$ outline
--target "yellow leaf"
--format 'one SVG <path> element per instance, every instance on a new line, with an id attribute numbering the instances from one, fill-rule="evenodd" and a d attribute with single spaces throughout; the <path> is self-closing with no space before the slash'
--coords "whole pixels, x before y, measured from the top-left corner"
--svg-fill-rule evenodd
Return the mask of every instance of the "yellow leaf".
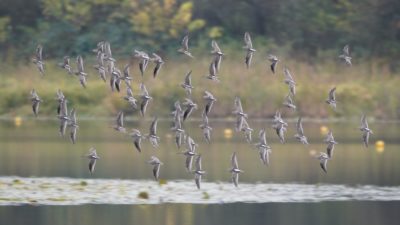
<path id="1" fill-rule="evenodd" d="M 222 27 L 214 26 L 213 28 L 212 26 L 208 32 L 208 36 L 213 39 L 216 38 L 221 37 L 223 34 L 223 29 Z"/>
<path id="2" fill-rule="evenodd" d="M 198 30 L 204 27 L 205 25 L 205 21 L 201 19 L 197 19 L 193 21 L 192 21 L 188 26 L 189 31 L 193 31 Z"/>

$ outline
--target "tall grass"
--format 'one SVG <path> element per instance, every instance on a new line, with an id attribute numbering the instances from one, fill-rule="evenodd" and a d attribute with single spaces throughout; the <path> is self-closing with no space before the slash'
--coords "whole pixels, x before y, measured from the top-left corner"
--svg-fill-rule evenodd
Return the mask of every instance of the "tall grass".
<path id="1" fill-rule="evenodd" d="M 199 109 L 193 114 L 199 118 L 204 105 L 202 97 L 204 91 L 208 90 L 218 99 L 212 111 L 212 117 L 223 117 L 230 116 L 233 106 L 233 100 L 236 95 L 241 97 L 244 109 L 252 118 L 271 117 L 277 109 L 281 109 L 285 116 L 292 117 L 299 115 L 306 117 L 322 118 L 331 117 L 358 117 L 363 113 L 382 119 L 394 119 L 400 117 L 400 76 L 390 73 L 388 69 L 377 62 L 361 62 L 354 61 L 353 67 L 348 67 L 335 60 L 327 60 L 323 62 L 314 64 L 284 59 L 278 65 L 277 74 L 273 75 L 269 68 L 269 63 L 257 51 L 250 69 L 245 68 L 243 55 L 233 52 L 228 54 L 223 60 L 220 73 L 220 83 L 215 83 L 205 78 L 211 61 L 211 56 L 206 56 L 193 59 L 183 57 L 165 58 L 166 62 L 156 79 L 152 78 L 153 63 L 151 64 L 142 79 L 136 63 L 131 68 L 134 92 L 139 95 L 139 83 L 144 82 L 153 98 L 148 107 L 148 115 L 168 116 L 173 104 L 177 100 L 183 101 L 185 97 L 185 91 L 180 86 L 187 71 L 192 70 L 192 82 L 195 87 L 192 96 L 195 102 L 199 103 Z M 125 86 L 120 93 L 111 92 L 109 84 L 101 81 L 96 72 L 91 68 L 95 60 L 91 58 L 86 61 L 86 68 L 89 74 L 87 90 L 81 87 L 76 76 L 71 76 L 56 66 L 56 61 L 46 61 L 46 75 L 41 77 L 34 65 L 24 65 L 14 68 L 0 71 L 0 114 L 6 116 L 20 115 L 25 116 L 32 116 L 29 94 L 31 89 L 35 88 L 44 101 L 41 105 L 40 115 L 54 116 L 56 107 L 55 94 L 57 89 L 61 89 L 69 100 L 69 107 L 75 107 L 80 116 L 105 116 L 114 115 L 118 110 L 123 110 L 132 115 L 139 116 L 138 112 L 133 112 L 122 98 L 125 94 Z M 283 108 L 282 103 L 288 92 L 288 88 L 283 82 L 283 66 L 288 67 L 292 73 L 296 82 L 297 91 L 294 101 L 298 108 L 296 112 Z M 338 107 L 336 111 L 332 110 L 325 102 L 330 88 L 337 86 L 337 95 Z M 120 60 L 118 67 L 122 68 L 127 61 Z"/>

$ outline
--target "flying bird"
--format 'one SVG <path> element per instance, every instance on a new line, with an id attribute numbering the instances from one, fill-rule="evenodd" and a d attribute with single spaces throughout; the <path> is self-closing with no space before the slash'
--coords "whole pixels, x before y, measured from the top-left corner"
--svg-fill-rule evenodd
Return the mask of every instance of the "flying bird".
<path id="1" fill-rule="evenodd" d="M 117 90 L 119 92 L 120 92 L 121 82 L 122 74 L 120 70 L 116 67 L 113 67 L 111 72 L 110 85 L 112 91 Z"/>
<path id="2" fill-rule="evenodd" d="M 233 114 L 236 115 L 236 124 L 235 129 L 236 131 L 240 131 L 242 130 L 243 122 L 244 118 L 247 118 L 247 114 L 245 113 L 244 113 L 241 102 L 240 98 L 237 96 L 236 95 L 234 102 L 234 109 Z"/>
<path id="3" fill-rule="evenodd" d="M 368 148 L 369 140 L 370 135 L 373 134 L 373 131 L 369 128 L 367 120 L 366 115 L 362 115 L 361 120 L 360 132 L 361 130 L 363 133 L 362 137 L 363 141 L 365 147 Z"/>
<path id="4" fill-rule="evenodd" d="M 139 59 L 139 69 L 141 73 L 141 74 L 143 78 L 144 73 L 147 68 L 148 64 L 150 60 L 150 58 L 146 52 L 137 50 L 135 48 L 134 52 L 134 56 Z"/>
<path id="5" fill-rule="evenodd" d="M 77 129 L 79 128 L 78 124 L 77 123 L 76 110 L 73 108 L 70 113 L 69 128 L 70 126 L 70 139 L 73 144 L 77 143 L 76 142 Z"/>
<path id="6" fill-rule="evenodd" d="M 282 118 L 281 114 L 279 110 L 277 110 L 274 116 L 274 120 L 273 121 L 275 126 L 282 125 L 287 127 L 288 125 Z"/>
<path id="7" fill-rule="evenodd" d="M 247 118 L 241 118 L 243 119 L 242 123 L 242 127 L 241 131 L 244 132 L 247 143 L 251 143 L 252 139 L 252 134 L 253 130 L 249 125 L 246 119 Z"/>
<path id="8" fill-rule="evenodd" d="M 139 130 L 135 129 L 132 129 L 132 131 L 129 135 L 133 138 L 132 139 L 135 147 L 140 153 L 142 149 L 141 146 L 141 141 L 144 137 Z"/>
<path id="9" fill-rule="evenodd" d="M 104 60 L 105 54 L 102 52 L 100 50 L 97 54 L 96 61 L 97 59 L 97 64 L 93 67 L 97 70 L 100 77 L 105 83 L 106 81 L 106 70 Z"/>
<path id="10" fill-rule="evenodd" d="M 296 110 L 296 105 L 294 103 L 293 99 L 291 97 L 291 93 L 289 93 L 285 98 L 284 103 L 283 101 L 283 105 L 290 109 L 294 110 L 292 111 Z"/>
<path id="11" fill-rule="evenodd" d="M 236 152 L 235 151 L 232 155 L 231 160 L 231 167 L 230 171 L 232 174 L 232 182 L 234 183 L 235 187 L 238 187 L 239 175 L 239 174 L 243 172 L 243 171 L 239 169 L 238 164 Z"/>
<path id="12" fill-rule="evenodd" d="M 61 110 L 61 106 L 66 99 L 63 93 L 60 89 L 58 89 L 56 95 L 56 100 L 58 101 L 57 114 L 59 117 Z"/>
<path id="13" fill-rule="evenodd" d="M 200 127 L 203 131 L 203 135 L 205 139 L 208 144 L 211 142 L 211 135 L 212 127 L 210 127 L 207 115 L 205 112 L 203 112 L 202 117 L 202 124 L 201 122 Z"/>
<path id="14" fill-rule="evenodd" d="M 188 135 L 186 135 L 186 143 L 184 143 L 188 145 L 188 148 L 192 149 L 194 152 L 198 146 L 197 142 L 196 144 L 195 141 Z"/>
<path id="15" fill-rule="evenodd" d="M 35 89 L 32 89 L 30 95 L 32 96 L 30 97 L 32 104 L 32 109 L 35 116 L 37 117 L 39 110 L 40 103 L 43 102 L 39 96 L 38 95 Z"/>
<path id="16" fill-rule="evenodd" d="M 198 189 L 200 189 L 201 181 L 202 176 L 206 173 L 204 172 L 206 171 L 202 170 L 202 165 L 201 160 L 202 162 L 202 157 L 201 155 L 197 155 L 195 163 L 195 172 L 194 170 L 195 178 L 195 182 Z"/>
<path id="17" fill-rule="evenodd" d="M 268 57 L 268 59 L 271 63 L 270 67 L 272 72 L 274 73 L 272 74 L 275 74 L 277 65 L 279 61 L 279 58 L 278 60 L 277 56 L 269 54 Z"/>
<path id="18" fill-rule="evenodd" d="M 115 62 L 116 61 L 112 56 L 111 46 L 109 42 L 107 41 L 105 42 L 104 43 L 104 53 L 105 55 L 104 60 L 111 62 Z"/>
<path id="19" fill-rule="evenodd" d="M 271 153 L 272 152 L 270 148 L 260 148 L 259 151 L 259 155 L 260 159 L 264 165 L 268 166 L 270 161 L 270 156 L 269 156 Z"/>
<path id="20" fill-rule="evenodd" d="M 60 125 L 59 132 L 61 136 L 64 136 L 66 131 L 66 128 L 70 120 L 69 113 L 68 115 L 67 102 L 69 101 L 65 100 L 61 103 L 60 114 L 59 113 L 58 117 L 60 121 Z"/>
<path id="21" fill-rule="evenodd" d="M 328 143 L 327 146 L 327 154 L 329 158 L 332 158 L 333 156 L 334 149 L 335 145 L 334 143 Z"/>
<path id="22" fill-rule="evenodd" d="M 86 79 L 87 75 L 88 74 L 84 72 L 84 65 L 82 56 L 78 55 L 76 60 L 77 68 L 77 72 L 75 73 L 79 78 L 80 83 L 82 87 L 86 88 L 87 83 Z"/>
<path id="23" fill-rule="evenodd" d="M 253 47 L 250 35 L 248 32 L 245 32 L 244 36 L 244 40 L 245 46 L 243 47 L 246 51 L 246 55 L 245 59 L 246 67 L 249 68 L 250 66 L 253 55 L 253 54 L 256 50 Z"/>
<path id="24" fill-rule="evenodd" d="M 156 78 L 161 68 L 164 63 L 163 59 L 158 55 L 156 53 L 152 53 L 153 57 L 151 60 L 156 64 L 156 65 L 153 71 L 153 78 Z"/>
<path id="25" fill-rule="evenodd" d="M 127 87 L 130 88 L 131 86 L 132 77 L 130 75 L 130 66 L 131 66 L 130 64 L 126 64 L 123 71 L 122 76 L 119 78 L 124 81 Z"/>
<path id="26" fill-rule="evenodd" d="M 218 45 L 218 43 L 214 40 L 212 40 L 211 43 L 212 49 L 211 54 L 215 55 L 214 56 L 214 58 L 213 63 L 216 71 L 217 73 L 220 69 L 220 66 L 222 59 L 224 55 L 224 53 L 223 53 Z"/>
<path id="27" fill-rule="evenodd" d="M 140 107 L 141 115 L 144 116 L 149 102 L 152 98 L 149 94 L 144 84 L 142 82 L 140 86 L 141 92 L 141 96 L 140 94 L 141 102 Z"/>
<path id="28" fill-rule="evenodd" d="M 283 124 L 279 124 L 273 128 L 275 129 L 277 136 L 278 134 L 279 139 L 282 144 L 285 142 L 285 136 L 284 138 L 285 133 L 287 130 L 286 126 L 283 125 Z"/>
<path id="29" fill-rule="evenodd" d="M 326 173 L 327 173 L 327 163 L 330 158 L 326 153 L 321 152 L 316 158 L 320 161 L 320 166 L 322 170 Z"/>
<path id="30" fill-rule="evenodd" d="M 179 101 L 176 101 L 174 105 L 175 105 L 175 111 L 172 113 L 174 117 L 173 120 L 174 126 L 170 129 L 174 131 L 175 131 L 175 141 L 178 148 L 179 150 L 182 144 L 182 140 L 185 132 L 182 125 L 182 108 L 181 110 Z"/>
<path id="31" fill-rule="evenodd" d="M 183 154 L 186 157 L 185 162 L 185 167 L 188 172 L 190 172 L 192 171 L 192 167 L 193 157 L 197 154 L 195 153 L 197 145 L 192 138 L 188 135 L 187 134 L 186 141 L 187 149 L 179 154 Z"/>
<path id="32" fill-rule="evenodd" d="M 58 66 L 64 69 L 68 72 L 69 75 L 72 75 L 73 74 L 73 70 L 70 64 L 70 57 L 68 56 L 64 56 L 63 61 L 62 63 L 58 63 Z"/>
<path id="33" fill-rule="evenodd" d="M 97 65 L 93 66 L 96 67 L 94 68 L 102 66 L 104 67 L 105 64 L 104 60 L 105 62 L 105 57 L 106 57 L 104 52 L 102 51 L 98 51 L 96 57 Z"/>
<path id="34" fill-rule="evenodd" d="M 100 157 L 98 156 L 95 148 L 91 147 L 89 150 L 89 152 L 86 156 L 89 160 L 89 170 L 90 174 L 93 174 L 95 167 L 97 158 L 98 159 L 100 159 Z"/>
<path id="35" fill-rule="evenodd" d="M 185 77 L 184 81 L 185 82 L 181 84 L 181 87 L 183 87 L 186 93 L 187 97 L 190 97 L 191 95 L 192 90 L 194 87 L 192 85 L 191 79 L 191 75 L 192 71 L 188 71 Z"/>
<path id="36" fill-rule="evenodd" d="M 164 164 L 156 157 L 155 156 L 151 156 L 151 158 L 148 162 L 149 164 L 153 166 L 153 175 L 156 181 L 158 181 L 160 170 L 160 166 Z"/>
<path id="37" fill-rule="evenodd" d="M 91 51 L 95 53 L 98 54 L 99 52 L 104 53 L 105 51 L 105 41 L 101 41 L 97 43 L 96 48 Z"/>
<path id="38" fill-rule="evenodd" d="M 183 121 L 185 121 L 191 114 L 196 108 L 197 110 L 197 104 L 192 101 L 191 99 L 187 98 L 186 98 L 184 102 L 181 104 L 187 108 L 184 111 L 183 117 Z"/>
<path id="39" fill-rule="evenodd" d="M 338 144 L 335 140 L 333 134 L 333 132 L 331 131 L 329 131 L 324 141 L 324 142 L 329 144 L 330 143 L 334 144 Z"/>
<path id="40" fill-rule="evenodd" d="M 329 95 L 328 98 L 325 102 L 329 105 L 334 109 L 336 109 L 336 96 L 335 98 L 336 87 L 334 87 L 329 91 Z"/>
<path id="41" fill-rule="evenodd" d="M 290 71 L 288 68 L 284 68 L 284 77 L 285 75 L 284 83 L 288 85 L 290 93 L 293 96 L 295 96 L 296 92 L 296 84 Z"/>
<path id="42" fill-rule="evenodd" d="M 132 89 L 128 86 L 127 89 L 127 94 L 128 95 L 124 96 L 124 100 L 126 100 L 128 102 L 132 109 L 137 109 L 137 101 L 134 97 Z"/>
<path id="43" fill-rule="evenodd" d="M 212 63 L 211 61 L 209 68 L 209 73 L 206 77 L 206 78 L 216 82 L 219 82 L 219 77 L 218 79 L 217 72 L 216 68 L 213 61 Z"/>
<path id="44" fill-rule="evenodd" d="M 333 133 L 332 131 L 329 131 L 326 138 L 325 138 L 324 142 L 328 144 L 327 147 L 327 156 L 330 158 L 334 157 L 333 156 L 334 146 L 339 143 L 337 142 L 336 142 L 334 138 Z"/>
<path id="45" fill-rule="evenodd" d="M 181 129 L 178 128 L 175 132 L 175 142 L 179 150 L 182 145 L 184 137 L 184 131 L 181 127 Z"/>
<path id="46" fill-rule="evenodd" d="M 303 144 L 309 144 L 307 140 L 307 138 L 304 134 L 304 132 L 302 124 L 302 119 L 303 118 L 299 117 L 297 122 L 296 125 L 297 133 L 293 136 Z"/>
<path id="47" fill-rule="evenodd" d="M 275 128 L 276 134 L 277 134 L 279 138 L 281 143 L 284 143 L 285 141 L 284 135 L 287 129 L 288 124 L 282 119 L 280 111 L 276 111 L 273 122 L 274 123 L 272 127 L 274 130 Z"/>
<path id="48" fill-rule="evenodd" d="M 178 53 L 179 52 L 188 56 L 191 58 L 194 58 L 190 52 L 189 51 L 188 40 L 189 42 L 189 37 L 187 34 L 182 40 L 181 44 L 181 48 L 178 49 Z"/>
<path id="49" fill-rule="evenodd" d="M 32 61 L 37 67 L 39 71 L 42 76 L 44 75 L 44 67 L 43 56 L 42 51 L 43 53 L 43 49 L 42 45 L 39 44 L 36 49 L 36 51 L 34 59 Z"/>
<path id="50" fill-rule="evenodd" d="M 352 57 L 350 57 L 349 50 L 349 45 L 345 45 L 342 51 L 343 53 L 340 55 L 339 56 L 340 59 L 344 60 L 345 63 L 349 66 L 353 65 L 352 64 L 351 59 L 352 61 Z"/>
<path id="51" fill-rule="evenodd" d="M 115 62 L 113 61 L 108 61 L 108 63 L 106 65 L 106 73 L 110 75 L 111 77 L 112 75 L 112 73 L 115 69 Z"/>
<path id="52" fill-rule="evenodd" d="M 156 148 L 157 147 L 159 146 L 159 142 L 160 138 L 158 137 L 156 133 L 157 133 L 157 128 L 158 118 L 156 117 L 155 116 L 150 126 L 149 133 L 147 136 L 152 146 Z"/>
<path id="53" fill-rule="evenodd" d="M 174 102 L 174 106 L 175 110 L 171 113 L 173 117 L 173 125 L 171 128 L 171 130 L 175 131 L 175 142 L 179 150 L 183 141 L 185 132 L 182 125 L 182 109 L 179 101 Z"/>
<path id="54" fill-rule="evenodd" d="M 126 130 L 124 126 L 124 115 L 123 111 L 120 111 L 117 115 L 116 122 L 114 126 L 113 125 L 114 130 L 118 131 L 119 132 L 125 133 L 126 131 Z"/>
<path id="55" fill-rule="evenodd" d="M 175 123 L 176 116 L 177 117 L 182 117 L 183 115 L 183 111 L 181 107 L 181 105 L 179 101 L 179 100 L 175 102 L 174 105 L 174 110 L 171 114 L 173 117 Z M 177 127 L 174 123 L 173 128 Z"/>
<path id="56" fill-rule="evenodd" d="M 259 149 L 264 148 L 270 149 L 271 148 L 268 144 L 266 138 L 266 130 L 264 128 L 259 131 L 259 142 L 254 145 Z"/>
<path id="57" fill-rule="evenodd" d="M 206 91 L 204 91 L 203 99 L 204 99 L 206 103 L 204 111 L 204 112 L 207 116 L 211 110 L 213 105 L 217 100 L 211 93 L 212 92 Z"/>
<path id="58" fill-rule="evenodd" d="M 260 159 L 264 165 L 268 166 L 269 164 L 269 155 L 272 151 L 266 140 L 266 133 L 265 129 L 261 129 L 259 133 L 259 142 L 256 144 L 255 145 L 257 148 L 259 152 L 259 155 Z"/>

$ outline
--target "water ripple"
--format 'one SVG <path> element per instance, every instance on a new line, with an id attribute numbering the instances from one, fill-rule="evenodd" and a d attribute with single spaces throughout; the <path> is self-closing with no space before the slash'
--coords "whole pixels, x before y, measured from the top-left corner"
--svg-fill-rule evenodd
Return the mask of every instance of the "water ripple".
<path id="1" fill-rule="evenodd" d="M 310 202 L 333 201 L 400 201 L 400 187 L 387 187 L 367 185 L 359 186 L 352 186 L 328 184 L 287 184 L 265 183 L 253 184 L 241 183 L 238 189 L 230 183 L 214 183 L 202 182 L 202 190 L 197 190 L 193 181 L 185 180 L 174 180 L 161 185 L 155 181 L 145 180 L 90 179 L 52 178 L 0 177 L 0 205 L 20 205 L 27 204 L 50 205 L 109 204 L 149 204 L 172 203 L 212 204 L 242 202 L 256 203 L 279 202 Z"/>

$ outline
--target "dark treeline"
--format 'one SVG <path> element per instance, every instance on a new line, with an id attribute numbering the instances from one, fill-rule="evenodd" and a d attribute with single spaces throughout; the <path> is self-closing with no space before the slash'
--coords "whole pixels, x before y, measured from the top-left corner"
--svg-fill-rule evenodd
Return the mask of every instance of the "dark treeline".
<path id="1" fill-rule="evenodd" d="M 46 58 L 61 57 L 65 54 L 89 52 L 97 42 L 106 39 L 110 41 L 116 54 L 129 54 L 133 47 L 170 52 L 174 51 L 181 37 L 188 32 L 193 36 L 191 43 L 193 47 L 205 46 L 211 38 L 219 39 L 227 46 L 238 46 L 242 40 L 243 33 L 248 30 L 260 44 L 266 47 L 279 47 L 286 49 L 286 53 L 305 60 L 319 58 L 326 52 L 332 51 L 336 54 L 341 47 L 349 43 L 352 47 L 353 55 L 361 58 L 384 59 L 396 68 L 400 54 L 400 0 L 243 0 L 239 1 L 225 0 L 197 0 L 191 1 L 177 0 L 12 0 L 0 0 L 0 44 L 2 57 L 10 63 L 29 59 L 36 44 L 40 43 L 45 46 Z"/>

